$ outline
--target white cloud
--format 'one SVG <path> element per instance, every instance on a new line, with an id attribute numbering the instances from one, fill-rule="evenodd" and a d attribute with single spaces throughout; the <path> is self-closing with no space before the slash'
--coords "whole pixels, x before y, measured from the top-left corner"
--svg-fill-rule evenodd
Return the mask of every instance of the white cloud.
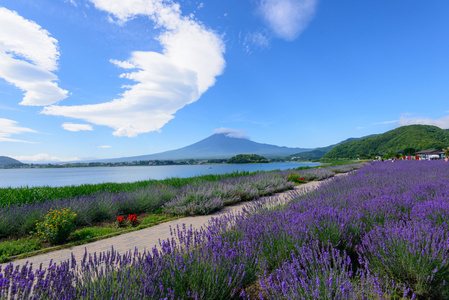
<path id="1" fill-rule="evenodd" d="M 36 163 L 57 162 L 77 161 L 81 159 L 76 157 L 68 158 L 63 158 L 47 155 L 49 154 L 40 153 L 42 154 L 38 154 L 31 156 L 11 156 L 11 157 L 20 161 L 23 162 L 30 163 L 28 162 Z"/>
<path id="2" fill-rule="evenodd" d="M 222 127 L 217 129 L 212 133 L 217 134 L 224 134 L 228 137 L 238 138 L 245 139 L 249 139 L 248 134 L 249 133 L 243 130 L 228 128 Z"/>
<path id="3" fill-rule="evenodd" d="M 57 40 L 51 37 L 48 32 L 32 21 L 25 19 L 14 12 L 0 6 L 0 78 L 4 79 L 11 84 L 24 91 L 24 98 L 20 104 L 25 105 L 29 105 L 40 106 L 53 104 L 67 97 L 67 91 L 59 88 L 57 83 L 58 77 L 51 72 L 57 70 L 57 61 L 59 58 L 59 53 L 57 47 Z"/>
<path id="4" fill-rule="evenodd" d="M 399 120 L 398 123 L 399 126 L 403 126 L 415 124 L 427 125 L 431 125 L 439 127 L 443 129 L 449 129 L 449 116 L 444 117 L 437 119 L 426 118 L 418 117 L 414 117 L 413 118 L 411 114 L 403 114 Z"/>
<path id="5" fill-rule="evenodd" d="M 36 131 L 32 129 L 18 126 L 16 121 L 8 119 L 0 118 L 0 142 L 14 142 L 31 143 L 35 143 L 33 142 L 32 142 L 21 140 L 11 138 L 11 136 L 15 134 L 28 133 L 36 133 Z"/>
<path id="6" fill-rule="evenodd" d="M 76 1 L 74 0 L 64 0 L 64 2 L 68 2 L 74 6 L 77 7 L 78 5 Z"/>
<path id="7" fill-rule="evenodd" d="M 62 125 L 63 129 L 74 132 L 83 131 L 92 131 L 93 129 L 91 125 L 87 124 L 77 124 L 69 123 L 65 123 L 63 124 Z"/>
<path id="8" fill-rule="evenodd" d="M 270 43 L 270 38 L 267 36 L 259 32 L 255 32 L 257 33 L 250 33 L 246 35 L 244 40 L 243 43 L 243 47 L 246 52 L 251 53 L 254 48 L 264 49 L 269 47 Z"/>
<path id="9" fill-rule="evenodd" d="M 106 149 L 111 148 L 111 145 L 100 145 L 102 146 L 98 146 L 98 148 L 102 149 Z"/>
<path id="10" fill-rule="evenodd" d="M 360 126 L 355 128 L 358 130 L 361 130 L 365 128 L 365 127 Z"/>
<path id="11" fill-rule="evenodd" d="M 5 106 L 0 104 L 0 110 L 8 110 L 15 111 L 19 111 L 19 109 L 7 106 Z"/>
<path id="12" fill-rule="evenodd" d="M 376 122 L 373 124 L 377 125 L 380 125 L 391 124 L 399 122 L 399 120 L 392 120 L 390 121 Z"/>
<path id="13" fill-rule="evenodd" d="M 314 15 L 318 0 L 260 0 L 259 11 L 265 21 L 278 37 L 289 41 L 293 40 L 299 36 L 301 32 L 305 29 Z"/>
<path id="14" fill-rule="evenodd" d="M 0 132 L 0 142 L 18 142 L 22 143 L 35 144 L 35 142 L 33 142 L 22 140 L 10 138 L 6 135 L 5 135 Z"/>
<path id="15" fill-rule="evenodd" d="M 223 42 L 220 36 L 191 19 L 182 16 L 178 4 L 157 0 L 137 0 L 131 1 L 113 0 L 91 0 L 97 8 L 108 12 L 116 18 L 119 23 L 125 24 L 127 20 L 143 15 L 151 18 L 162 31 L 158 38 L 163 48 L 163 53 L 135 51 L 127 61 L 110 60 L 115 66 L 128 70 L 128 73 L 123 73 L 121 77 L 136 82 L 117 99 L 105 103 L 77 106 L 50 106 L 43 109 L 44 114 L 63 116 L 81 119 L 94 124 L 107 126 L 113 128 L 115 136 L 123 136 L 134 137 L 139 134 L 159 130 L 169 121 L 174 118 L 174 114 L 186 105 L 197 101 L 204 92 L 215 84 L 216 77 L 222 74 L 225 66 L 223 55 L 225 50 Z"/>

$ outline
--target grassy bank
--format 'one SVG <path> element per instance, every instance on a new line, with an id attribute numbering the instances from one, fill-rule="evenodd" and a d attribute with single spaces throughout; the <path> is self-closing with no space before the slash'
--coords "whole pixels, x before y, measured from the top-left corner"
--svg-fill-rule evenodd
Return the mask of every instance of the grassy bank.
<path id="1" fill-rule="evenodd" d="M 60 187 L 51 187 L 47 186 L 41 187 L 0 188 L 0 207 L 8 206 L 14 204 L 20 204 L 42 202 L 49 200 L 72 198 L 84 196 L 88 196 L 104 192 L 114 193 L 125 192 L 130 192 L 148 187 L 167 186 L 179 188 L 188 184 L 196 184 L 204 182 L 214 182 L 222 179 L 249 176 L 263 172 L 250 172 L 242 171 L 225 174 L 213 175 L 205 175 L 187 178 L 181 178 L 175 177 L 162 180 L 150 180 L 127 183 L 112 183 L 76 185 Z"/>
<path id="2" fill-rule="evenodd" d="M 0 188 L 0 208 L 11 205 L 30 204 L 38 202 L 44 202 L 50 200 L 73 198 L 93 195 L 106 192 L 115 194 L 122 192 L 130 192 L 151 187 L 165 186 L 169 187 L 180 188 L 186 185 L 196 185 L 207 182 L 214 182 L 230 178 L 248 177 L 259 174 L 276 172 L 280 170 L 273 171 L 259 171 L 253 172 L 243 171 L 239 171 L 223 174 L 213 174 L 184 178 L 176 177 L 159 180 L 148 180 L 129 183 L 112 183 L 92 184 L 76 185 L 60 187 L 48 187 L 50 186 L 36 187 L 4 188 Z M 324 166 L 328 167 L 347 164 L 354 164 L 354 161 L 340 161 L 338 162 L 327 162 Z M 318 167 L 302 167 L 294 169 L 295 171 L 305 170 Z"/>

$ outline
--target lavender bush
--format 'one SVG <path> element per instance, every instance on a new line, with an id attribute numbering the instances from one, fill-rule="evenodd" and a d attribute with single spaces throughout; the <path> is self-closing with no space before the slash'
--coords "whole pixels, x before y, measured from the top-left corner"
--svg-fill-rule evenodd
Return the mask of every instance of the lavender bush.
<path id="1" fill-rule="evenodd" d="M 221 209 L 224 205 L 228 205 L 236 203 L 260 198 L 260 196 L 270 195 L 277 192 L 286 190 L 294 187 L 294 183 L 288 182 L 282 177 L 277 174 L 258 174 L 258 175 L 246 177 L 244 180 L 238 178 L 228 179 L 218 182 L 211 182 L 195 186 L 188 185 L 182 188 L 177 196 L 173 200 L 169 201 L 163 205 L 164 211 L 168 213 L 183 214 L 191 215 L 198 214 L 208 214 L 213 211 Z"/>
<path id="2" fill-rule="evenodd" d="M 293 188 L 295 185 L 294 183 L 286 181 L 286 177 L 274 173 L 272 174 L 262 174 L 258 176 L 254 176 L 249 182 L 250 185 L 258 189 L 260 196 L 266 196 L 271 195 L 275 193 Z"/>
<path id="3" fill-rule="evenodd" d="M 335 173 L 345 173 L 349 172 L 353 170 L 356 170 L 364 166 L 366 166 L 370 164 L 368 163 L 361 163 L 357 164 L 350 164 L 331 166 L 327 168 L 327 169 Z"/>
<path id="4" fill-rule="evenodd" d="M 296 254 L 292 255 L 291 262 L 284 262 L 281 267 L 274 272 L 261 278 L 260 283 L 266 295 L 271 299 L 350 299 L 365 298 L 373 296 L 375 292 L 372 285 L 367 282 L 367 275 L 363 273 L 359 274 L 353 274 L 351 258 L 345 252 L 341 253 L 337 250 L 331 247 L 321 247 L 319 243 L 306 244 L 301 247 L 296 246 Z"/>
<path id="5" fill-rule="evenodd" d="M 164 205 L 164 211 L 168 213 L 176 214 L 181 215 L 205 215 L 220 209 L 224 206 L 223 200 L 220 196 L 216 196 L 209 190 L 203 193 L 191 193 L 178 196 Z"/>
<path id="6" fill-rule="evenodd" d="M 359 249 L 362 254 L 361 260 L 367 269 L 382 276 L 394 278 L 409 285 L 413 289 L 416 294 L 428 297 L 448 296 L 446 284 L 449 280 L 449 238 L 446 229 L 439 226 L 437 226 L 425 219 L 423 221 L 393 222 L 375 228 L 368 233 L 363 239 Z"/>
<path id="7" fill-rule="evenodd" d="M 296 171 L 280 171 L 279 173 L 288 178 L 288 174 L 292 173 L 292 172 L 299 175 L 300 177 L 305 179 L 306 181 L 321 180 L 331 177 L 333 177 L 335 174 L 327 168 L 310 168 L 312 169 L 308 169 Z M 351 170 L 353 170 L 352 167 Z"/>

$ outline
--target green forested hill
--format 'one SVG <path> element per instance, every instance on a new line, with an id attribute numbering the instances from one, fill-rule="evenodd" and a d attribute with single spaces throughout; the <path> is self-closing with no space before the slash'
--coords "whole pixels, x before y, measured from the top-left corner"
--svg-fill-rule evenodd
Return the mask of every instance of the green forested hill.
<path id="1" fill-rule="evenodd" d="M 310 161 L 319 159 L 323 157 L 330 149 L 326 150 L 327 147 L 321 147 L 323 148 L 318 148 L 314 150 L 296 154 L 289 156 L 290 160 L 291 159 L 302 161 Z"/>
<path id="2" fill-rule="evenodd" d="M 367 156 L 375 154 L 391 153 L 397 151 L 403 150 L 407 148 L 413 148 L 417 151 L 428 149 L 435 149 L 449 147 L 449 131 L 438 128 L 440 127 L 425 125 L 410 125 L 408 126 L 403 126 L 385 133 L 349 142 L 337 146 L 325 154 L 322 158 L 355 158 L 359 156 Z"/>
<path id="3" fill-rule="evenodd" d="M 3 167 L 9 165 L 21 165 L 23 164 L 19 161 L 15 159 L 5 156 L 0 156 L 0 167 Z"/>
<path id="4" fill-rule="evenodd" d="M 231 158 L 226 162 L 229 164 L 235 164 L 254 163 L 268 163 L 269 161 L 264 157 L 254 154 L 240 154 Z"/>
<path id="5" fill-rule="evenodd" d="M 330 145 L 326 147 L 321 147 L 314 149 L 310 151 L 302 152 L 298 153 L 288 156 L 288 158 L 298 160 L 309 161 L 313 160 L 320 159 L 329 151 L 335 147 L 341 144 L 360 139 L 362 138 L 349 138 L 337 144 Z M 374 135 L 369 135 L 372 136 Z"/>

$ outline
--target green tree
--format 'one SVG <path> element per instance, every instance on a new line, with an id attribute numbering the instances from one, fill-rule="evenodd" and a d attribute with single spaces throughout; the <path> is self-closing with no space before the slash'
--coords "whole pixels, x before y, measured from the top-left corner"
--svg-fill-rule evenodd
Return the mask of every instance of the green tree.
<path id="1" fill-rule="evenodd" d="M 449 156 L 449 147 L 445 148 L 443 148 L 442 151 L 444 152 L 445 158 L 448 158 Z"/>
<path id="2" fill-rule="evenodd" d="M 408 156 L 414 155 L 416 151 L 416 149 L 411 147 L 408 147 L 403 150 L 403 155 Z"/>

